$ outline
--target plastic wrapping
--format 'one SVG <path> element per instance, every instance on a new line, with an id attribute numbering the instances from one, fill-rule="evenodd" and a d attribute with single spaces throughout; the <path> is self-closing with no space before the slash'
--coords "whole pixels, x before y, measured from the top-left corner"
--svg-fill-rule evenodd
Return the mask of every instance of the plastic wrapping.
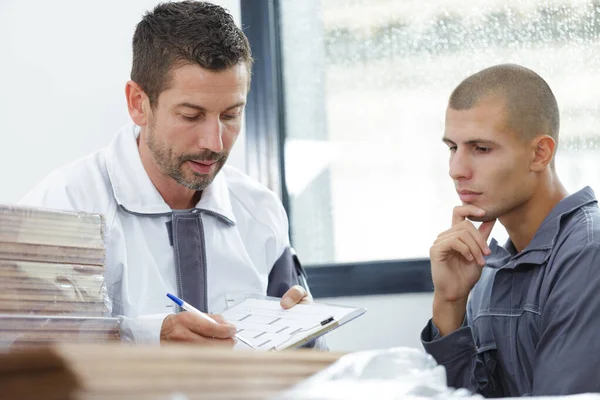
<path id="1" fill-rule="evenodd" d="M 102 317 L 109 313 L 102 267 L 81 265 L 47 263 L 23 261 L 0 260 L 0 314 L 67 315 Z"/>
<path id="2" fill-rule="evenodd" d="M 398 399 L 409 400 L 433 399 L 437 400 L 470 399 L 484 399 L 478 395 L 473 395 L 464 389 L 456 390 L 447 387 L 445 369 L 437 364 L 431 356 L 419 350 L 412 348 L 391 348 L 393 349 L 360 352 L 349 354 L 342 357 L 333 365 L 276 397 L 279 400 L 297 400 L 302 399 L 325 400 L 340 400 L 363 399 L 394 400 Z"/>
<path id="3" fill-rule="evenodd" d="M 428 354 L 415 348 L 393 348 L 385 350 L 368 351 L 353 353 L 342 357 L 328 368 L 316 374 L 299 384 L 273 398 L 273 400 L 298 400 L 302 399 L 321 400 L 352 400 L 367 399 L 390 400 L 479 400 L 484 398 L 480 395 L 471 393 L 464 389 L 447 388 L 445 368 L 441 366 Z M 533 400 L 600 400 L 600 394 L 589 393 L 576 395 L 528 397 Z"/>
<path id="4" fill-rule="evenodd" d="M 0 314 L 0 322 L 2 326 L 0 330 L 0 349 L 13 350 L 18 348 L 35 346 L 55 342 L 63 342 L 94 343 L 119 340 L 120 336 L 120 320 L 116 318 L 105 318 L 61 316 L 36 316 Z"/>
<path id="5" fill-rule="evenodd" d="M 87 213 L 51 210 L 39 208 L 0 205 L 0 259 L 66 263 L 104 266 L 105 257 L 104 234 L 105 230 L 103 216 Z"/>
<path id="6" fill-rule="evenodd" d="M 118 338 L 119 319 L 110 318 L 111 302 L 107 295 L 104 274 L 105 251 L 104 242 L 104 222 L 100 215 L 85 213 L 58 211 L 28 207 L 0 206 L 0 347 L 9 347 L 53 341 L 98 341 Z"/>

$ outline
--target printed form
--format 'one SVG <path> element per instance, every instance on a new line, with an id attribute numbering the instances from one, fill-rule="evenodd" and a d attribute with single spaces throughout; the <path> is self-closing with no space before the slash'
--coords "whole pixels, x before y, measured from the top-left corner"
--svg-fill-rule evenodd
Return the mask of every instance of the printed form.
<path id="1" fill-rule="evenodd" d="M 239 335 L 257 349 L 262 350 L 280 350 L 302 344 L 315 335 L 319 336 L 355 318 L 365 312 L 365 308 L 358 308 L 317 303 L 305 304 L 297 304 L 293 308 L 286 310 L 281 307 L 278 299 L 273 298 L 267 299 L 248 298 L 221 313 L 226 320 L 237 327 Z"/>

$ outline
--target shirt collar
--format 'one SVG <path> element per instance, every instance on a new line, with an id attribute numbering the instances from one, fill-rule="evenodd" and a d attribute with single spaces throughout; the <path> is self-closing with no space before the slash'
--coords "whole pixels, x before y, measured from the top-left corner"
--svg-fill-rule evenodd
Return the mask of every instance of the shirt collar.
<path id="1" fill-rule="evenodd" d="M 497 268 L 501 268 L 509 259 L 514 258 L 519 260 L 519 264 L 525 262 L 530 262 L 538 264 L 542 263 L 549 255 L 549 250 L 553 248 L 555 244 L 565 218 L 574 212 L 583 207 L 597 202 L 594 192 L 588 185 L 579 191 L 561 200 L 544 220 L 536 232 L 532 240 L 529 244 L 522 252 L 518 253 L 509 238 L 505 246 L 500 246 L 496 240 L 492 239 L 489 246 L 492 253 L 486 260 L 486 265 Z"/>
<path id="2" fill-rule="evenodd" d="M 168 206 L 150 179 L 142 164 L 136 140 L 141 128 L 130 122 L 121 129 L 117 135 L 105 150 L 107 170 L 116 201 L 123 208 L 130 213 L 146 215 L 161 215 L 170 214 L 174 211 Z M 203 192 L 200 200 L 194 209 L 205 211 L 230 225 L 234 225 L 236 221 L 232 209 L 227 181 L 222 170 Z"/>

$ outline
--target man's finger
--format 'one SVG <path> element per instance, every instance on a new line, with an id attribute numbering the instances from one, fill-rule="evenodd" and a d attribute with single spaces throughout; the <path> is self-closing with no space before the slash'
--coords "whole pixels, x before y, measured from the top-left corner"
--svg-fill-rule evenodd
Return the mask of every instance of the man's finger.
<path id="1" fill-rule="evenodd" d="M 237 330 L 235 326 L 231 324 L 219 324 L 209 323 L 201 334 L 203 334 L 203 336 L 216 338 L 221 339 L 227 339 L 231 338 L 236 334 Z"/>
<path id="2" fill-rule="evenodd" d="M 284 309 L 288 309 L 299 303 L 301 301 L 307 296 L 307 292 L 303 287 L 298 285 L 294 285 L 284 294 L 280 302 L 280 304 Z"/>
<path id="3" fill-rule="evenodd" d="M 474 240 L 475 240 L 481 251 L 484 255 L 489 255 L 491 252 L 487 244 L 487 236 L 484 236 L 481 231 L 472 224 L 468 224 L 470 225 L 467 225 L 467 229 L 470 233 Z M 488 235 L 489 237 L 489 232 Z"/>
<path id="4" fill-rule="evenodd" d="M 472 222 L 468 220 L 463 220 L 462 222 L 453 226 L 449 229 L 439 234 L 437 238 L 436 237 L 436 242 L 443 241 L 452 236 L 456 235 L 457 232 L 467 229 L 476 232 L 476 229 Z M 481 235 L 478 233 L 477 231 L 477 235 Z"/>
<path id="5" fill-rule="evenodd" d="M 170 340 L 178 342 L 195 343 L 200 344 L 204 343 L 205 339 L 201 336 L 193 332 L 188 329 L 182 329 L 178 334 L 176 337 L 170 339 Z"/>
<path id="6" fill-rule="evenodd" d="M 488 221 L 484 222 L 480 225 L 478 229 L 479 231 L 485 239 L 487 241 L 495 224 L 496 219 L 491 221 Z"/>
<path id="7" fill-rule="evenodd" d="M 478 217 L 482 217 L 485 215 L 485 211 L 478 207 L 468 204 L 470 205 L 464 205 L 455 207 L 453 211 L 452 222 L 452 226 L 458 224 L 466 219 L 471 216 Z"/>
<path id="8" fill-rule="evenodd" d="M 189 313 L 186 319 L 181 322 L 190 330 L 195 333 L 205 337 L 213 337 L 223 339 L 232 338 L 236 332 L 236 327 L 230 324 L 214 323 L 192 313 Z"/>
<path id="9" fill-rule="evenodd" d="M 459 235 L 460 240 L 468 246 L 472 256 L 477 263 L 481 265 L 485 265 L 485 261 L 483 255 L 483 251 L 480 246 L 473 234 L 467 230 L 462 230 Z M 480 236 L 479 232 L 477 232 L 477 236 Z"/>
<path id="10" fill-rule="evenodd" d="M 203 335 L 198 334 L 190 330 L 186 330 L 181 332 L 180 336 L 178 337 L 176 341 L 198 344 L 204 346 L 209 346 L 213 347 L 217 346 L 222 347 L 232 347 L 235 345 L 235 341 L 231 338 L 224 339 L 207 337 Z"/>
<path id="11" fill-rule="evenodd" d="M 474 259 L 468 246 L 464 243 L 457 237 L 452 237 L 441 243 L 434 245 L 431 250 L 431 259 L 441 257 L 445 258 L 449 251 L 455 251 L 461 254 L 465 259 L 469 261 L 473 261 Z"/>
<path id="12" fill-rule="evenodd" d="M 229 322 L 226 320 L 221 315 L 217 314 L 210 314 L 209 316 L 220 324 L 226 324 Z"/>
<path id="13" fill-rule="evenodd" d="M 435 246 L 444 242 L 449 243 L 448 240 L 457 237 L 470 248 L 470 251 L 475 260 L 482 266 L 485 262 L 483 255 L 491 254 L 484 237 L 470 221 L 463 221 L 462 223 L 453 227 L 449 230 L 440 234 L 434 243 Z M 472 261 L 467 256 L 467 260 Z"/>

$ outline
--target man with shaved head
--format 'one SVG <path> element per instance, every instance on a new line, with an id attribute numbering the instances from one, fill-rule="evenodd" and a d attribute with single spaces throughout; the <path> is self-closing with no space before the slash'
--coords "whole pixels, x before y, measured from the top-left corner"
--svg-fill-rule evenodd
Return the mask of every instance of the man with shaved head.
<path id="1" fill-rule="evenodd" d="M 559 113 L 556 100 L 548 84 L 535 72 L 517 65 L 498 65 L 483 70 L 465 79 L 451 94 L 446 113 L 444 140 L 450 150 L 449 173 L 462 204 L 454 208 L 451 228 L 439 235 L 430 250 L 432 276 L 434 285 L 433 316 L 421 334 L 424 347 L 446 369 L 449 386 L 465 388 L 488 397 L 501 397 L 535 395 L 561 395 L 600 391 L 600 211 L 593 190 L 588 187 L 570 195 L 559 180 L 554 164 L 554 157 L 559 138 Z M 487 240 L 497 219 L 506 229 L 510 238 L 503 247 L 492 239 L 488 247 Z"/>

